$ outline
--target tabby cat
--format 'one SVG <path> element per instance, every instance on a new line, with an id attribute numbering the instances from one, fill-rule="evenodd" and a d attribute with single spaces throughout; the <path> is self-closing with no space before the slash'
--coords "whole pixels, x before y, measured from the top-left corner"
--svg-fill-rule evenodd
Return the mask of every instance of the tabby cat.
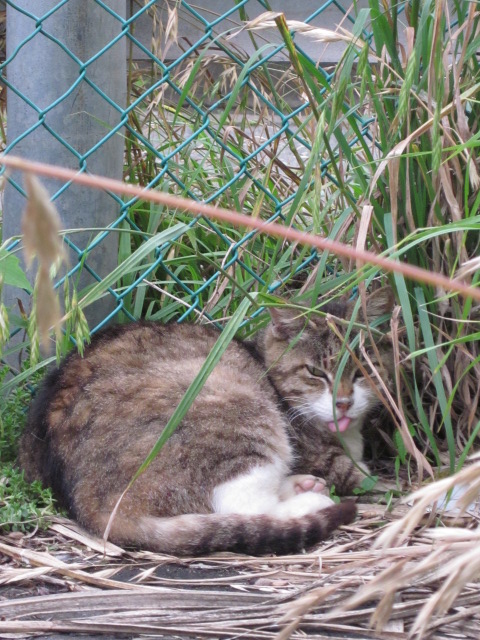
<path id="1" fill-rule="evenodd" d="M 338 494 L 346 494 L 369 473 L 362 461 L 361 425 L 370 409 L 379 403 L 379 393 L 352 361 L 347 364 L 338 383 L 335 403 L 332 394 L 341 343 L 324 318 L 311 315 L 308 321 L 295 311 L 283 307 L 271 310 L 271 322 L 253 343 L 232 341 L 182 422 L 146 471 L 138 478 L 122 500 L 109 532 L 112 543 L 139 546 L 160 552 L 179 555 L 198 555 L 223 550 L 253 554 L 298 552 L 328 537 L 337 526 L 353 521 L 356 510 L 352 501 L 335 504 L 326 494 L 325 484 L 334 484 Z M 153 445 L 219 336 L 213 327 L 141 322 L 112 327 L 96 335 L 82 357 L 73 351 L 44 381 L 30 408 L 27 427 L 21 440 L 19 460 L 28 480 L 37 479 L 50 488 L 73 518 L 93 533 L 103 534 L 117 500 Z M 382 289 L 368 298 L 369 320 L 391 310 L 391 294 Z M 392 374 L 392 360 L 388 348 L 380 346 L 375 351 L 381 354 L 385 380 Z M 338 303 L 326 310 L 340 318 L 349 318 L 350 304 Z"/>

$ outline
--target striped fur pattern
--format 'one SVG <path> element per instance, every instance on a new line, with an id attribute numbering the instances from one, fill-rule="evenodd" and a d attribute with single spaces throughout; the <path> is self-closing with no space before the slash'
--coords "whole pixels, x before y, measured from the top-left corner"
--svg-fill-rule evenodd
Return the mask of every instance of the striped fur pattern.
<path id="1" fill-rule="evenodd" d="M 321 476 L 345 493 L 363 476 L 348 457 L 332 428 L 332 405 L 328 416 L 321 417 L 328 385 L 324 374 L 332 375 L 336 362 L 334 351 L 339 348 L 325 322 L 300 323 L 288 312 L 274 311 L 270 325 L 252 345 L 233 340 L 180 425 L 158 455 L 123 498 L 110 530 L 110 541 L 122 545 L 132 545 L 175 555 L 201 555 L 224 550 L 253 554 L 298 552 L 330 536 L 334 529 L 353 520 L 356 508 L 351 501 L 333 505 Z M 82 357 L 72 352 L 59 367 L 47 375 L 32 404 L 25 432 L 21 439 L 19 461 L 27 479 L 35 479 L 52 488 L 59 501 L 79 523 L 94 534 L 103 535 L 115 503 L 155 443 L 173 411 L 204 362 L 219 335 L 212 327 L 139 322 L 110 328 L 96 335 Z M 352 426 L 352 455 L 362 458 L 358 441 L 360 418 L 347 419 L 359 374 L 349 369 L 341 390 L 342 406 L 337 408 L 337 424 Z M 375 401 L 360 392 L 361 400 L 371 408 Z M 302 337 L 289 346 L 299 329 Z"/>

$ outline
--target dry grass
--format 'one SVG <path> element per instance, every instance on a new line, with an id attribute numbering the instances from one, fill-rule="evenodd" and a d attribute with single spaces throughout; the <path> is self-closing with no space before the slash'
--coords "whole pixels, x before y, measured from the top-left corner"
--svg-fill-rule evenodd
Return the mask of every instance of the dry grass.
<path id="1" fill-rule="evenodd" d="M 24 179 L 27 196 L 27 204 L 22 219 L 22 227 L 24 250 L 27 268 L 31 268 L 34 258 L 38 259 L 38 269 L 36 274 L 33 304 L 33 312 L 35 320 L 32 332 L 32 350 L 35 346 L 39 339 L 46 350 L 49 346 L 49 338 L 51 327 L 55 328 L 58 338 L 60 334 L 61 313 L 59 300 L 51 280 L 51 273 L 56 272 L 59 266 L 66 258 L 65 248 L 60 234 L 61 224 L 60 217 L 47 192 L 36 176 L 26 173 Z"/>
<path id="2" fill-rule="evenodd" d="M 392 604 L 400 590 L 413 584 L 436 584 L 435 592 L 421 605 L 410 633 L 419 638 L 423 638 L 434 619 L 446 615 L 462 592 L 472 587 L 476 590 L 480 568 L 480 556 L 477 545 L 480 539 L 480 529 L 478 525 L 480 485 L 480 460 L 478 454 L 473 462 L 454 475 L 425 486 L 403 500 L 412 506 L 404 516 L 386 528 L 375 540 L 374 548 L 388 549 L 404 547 L 412 533 L 430 510 L 430 523 L 443 524 L 441 515 L 448 512 L 454 519 L 455 527 L 447 528 L 438 527 L 424 531 L 423 536 L 432 542 L 432 547 L 426 555 L 415 563 L 396 560 L 356 594 L 342 604 L 345 609 L 354 608 L 374 598 L 379 599 L 379 604 L 370 622 L 378 629 L 383 628 L 392 614 Z M 459 527 L 457 520 L 463 517 L 465 513 L 470 513 L 472 530 Z"/>
<path id="3" fill-rule="evenodd" d="M 231 554 L 218 554 L 212 557 L 181 560 L 148 552 L 122 550 L 110 544 L 105 551 L 102 542 L 85 535 L 69 521 L 57 519 L 45 533 L 30 537 L 17 533 L 0 538 L 0 617 L 2 621 L 0 637 L 29 637 L 72 633 L 187 638 L 319 638 L 407 639 L 416 622 L 418 613 L 436 592 L 439 582 L 434 573 L 419 574 L 409 583 L 400 583 L 398 591 L 389 593 L 388 614 L 376 631 L 370 628 L 371 621 L 377 622 L 378 611 L 373 591 L 366 602 L 354 602 L 356 594 L 370 584 L 400 572 L 404 574 L 430 557 L 432 563 L 455 553 L 465 542 L 438 544 L 425 530 L 412 533 L 398 546 L 385 549 L 372 549 L 372 545 L 391 522 L 398 523 L 410 508 L 398 505 L 390 515 L 382 505 L 360 504 L 360 519 L 353 526 L 345 527 L 316 551 L 298 556 L 253 558 Z M 447 610 L 430 619 L 419 638 L 479 638 L 480 634 L 480 584 L 467 583 Z M 476 524 L 478 513 L 461 516 L 463 528 Z M 351 607 L 349 611 L 337 611 L 348 600 Z"/>
<path id="4" fill-rule="evenodd" d="M 457 486 L 468 487 L 459 506 L 464 509 L 479 494 L 480 462 L 476 461 L 454 477 L 435 483 L 410 497 L 414 507 L 397 506 L 392 516 L 381 505 L 361 505 L 359 523 L 348 527 L 316 552 L 293 557 L 256 559 L 228 554 L 208 558 L 180 560 L 143 552 L 127 552 L 88 538 L 69 523 L 56 522 L 47 534 L 32 538 L 17 534 L 0 541 L 0 551 L 5 557 L 0 574 L 0 617 L 4 619 L 3 633 L 24 636 L 66 633 L 147 635 L 159 637 L 270 638 L 354 638 L 479 638 L 480 589 L 476 581 L 480 565 L 478 551 L 477 510 L 461 517 L 463 529 L 417 530 L 429 505 Z M 453 518 L 448 513 L 437 516 L 437 524 L 452 525 Z M 461 283 L 450 280 L 446 285 L 458 288 Z M 434 523 L 434 515 L 428 516 L 427 524 Z M 473 264 L 468 264 L 463 276 L 467 275 Z M 471 288 L 472 298 L 479 292 Z"/>
<path id="5" fill-rule="evenodd" d="M 451 515 L 430 513 L 425 519 L 426 507 L 446 490 L 466 484 L 468 502 L 478 494 L 480 463 L 474 463 L 456 476 L 426 488 L 411 498 L 414 507 L 398 505 L 390 515 L 381 505 L 361 504 L 360 519 L 313 553 L 293 557 L 261 559 L 230 555 L 180 561 L 150 553 L 124 551 L 87 538 L 71 524 L 57 521 L 48 532 L 32 537 L 15 534 L 0 540 L 0 637 L 77 633 L 159 637 L 260 638 L 480 638 L 480 615 L 478 509 L 454 520 Z M 411 418 L 400 423 L 408 452 L 428 452 L 431 443 L 443 429 L 446 418 L 451 420 L 449 451 L 452 464 L 456 454 L 469 451 L 478 430 L 478 412 L 480 360 L 477 331 L 480 307 L 444 295 L 446 290 L 460 290 L 479 301 L 478 282 L 472 274 L 478 267 L 478 202 L 478 120 L 474 110 L 479 84 L 472 42 L 478 31 L 476 4 L 472 2 L 463 23 L 448 32 L 443 55 L 435 54 L 436 39 L 424 46 L 438 67 L 409 64 L 415 51 L 410 40 L 396 67 L 388 57 L 376 57 L 364 48 L 376 65 L 370 67 L 371 89 L 361 82 L 352 90 L 360 93 L 366 116 L 378 110 L 376 125 L 372 124 L 372 148 L 353 150 L 357 158 L 346 175 L 344 188 L 358 167 L 358 185 L 367 184 L 358 203 L 358 217 L 353 216 L 344 224 L 354 226 L 357 248 L 375 250 L 378 259 L 387 246 L 377 246 L 378 236 L 367 237 L 367 230 L 387 212 L 391 214 L 393 234 L 388 249 L 412 242 L 411 249 L 389 267 L 398 275 L 413 275 L 409 263 L 423 266 L 423 281 L 433 285 L 425 302 L 398 277 L 396 281 L 404 314 L 412 305 L 412 319 L 423 313 L 423 323 L 405 323 L 413 335 L 403 352 L 397 339 L 398 367 L 411 357 L 419 381 L 418 396 L 413 395 Z M 162 89 L 132 114 L 132 129 L 142 134 L 151 121 L 163 132 L 160 142 L 178 145 L 197 122 L 187 110 L 170 106 Z M 219 55 L 214 60 L 192 58 L 175 78 L 182 89 L 196 75 L 190 93 L 208 102 L 236 87 L 238 69 Z M 259 119 L 242 130 L 234 104 L 227 107 L 218 133 L 248 156 L 270 133 L 269 112 L 251 99 L 251 110 Z M 267 173 L 284 200 L 298 188 L 304 165 L 289 168 L 279 158 L 278 145 L 265 153 Z M 149 183 L 156 170 L 155 162 L 132 137 L 132 166 L 141 187 Z M 350 75 L 339 67 L 322 108 L 330 109 L 335 122 L 346 99 L 341 81 Z M 176 38 L 177 13 L 173 4 L 153 50 L 163 58 Z M 252 212 L 248 227 L 256 228 L 257 210 L 266 206 L 248 181 L 238 193 L 242 208 Z M 342 31 L 334 34 L 304 25 L 303 35 L 360 42 Z M 142 73 L 131 73 L 130 90 L 136 98 L 145 92 Z M 206 156 L 208 138 L 199 137 L 192 164 L 197 177 L 198 155 Z M 437 33 L 447 3 L 435 3 L 432 33 Z M 368 256 L 336 245 L 338 252 L 361 265 Z M 423 233 L 426 249 L 411 258 L 418 229 Z M 223 67 L 217 86 L 211 77 L 208 61 Z M 219 171 L 218 185 L 210 175 L 204 182 L 214 192 L 225 179 Z M 299 78 L 286 74 L 287 84 L 303 87 Z M 433 230 L 442 224 L 452 230 L 439 236 Z M 259 74 L 249 77 L 264 90 L 264 80 Z M 447 458 L 445 445 L 437 454 L 439 464 Z M 387 143 L 380 154 L 373 142 L 383 139 Z M 265 26 L 271 29 L 278 14 L 270 14 Z M 316 238 L 318 248 L 333 248 L 321 238 Z M 417 414 L 421 406 L 425 413 L 421 430 Z M 227 197 L 219 203 L 225 209 L 234 207 Z M 408 427 L 418 425 L 414 444 Z M 375 99 L 399 96 L 395 112 L 393 99 Z M 261 19 L 245 25 L 257 29 Z M 363 175 L 364 166 L 371 166 L 372 174 Z M 348 155 L 337 166 L 348 167 Z M 442 525 L 434 529 L 418 528 L 422 525 Z M 463 223 L 468 211 L 472 227 Z M 224 294 L 221 283 L 213 295 Z M 455 273 L 465 281 L 450 280 Z M 178 153 L 179 167 L 186 160 Z M 429 31 L 418 29 L 417 38 Z M 388 268 L 380 259 L 373 263 Z M 254 174 L 261 167 L 260 155 Z M 467 289 L 472 277 L 475 288 Z"/>

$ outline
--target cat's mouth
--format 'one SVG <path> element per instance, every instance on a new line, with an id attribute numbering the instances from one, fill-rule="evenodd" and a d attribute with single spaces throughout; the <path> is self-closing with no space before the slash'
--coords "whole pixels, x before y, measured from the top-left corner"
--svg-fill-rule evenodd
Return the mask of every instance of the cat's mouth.
<path id="1" fill-rule="evenodd" d="M 352 419 L 346 416 L 337 419 L 337 421 L 331 421 L 327 422 L 327 427 L 331 432 L 336 433 L 338 427 L 338 431 L 342 433 L 346 431 L 348 428 Z"/>

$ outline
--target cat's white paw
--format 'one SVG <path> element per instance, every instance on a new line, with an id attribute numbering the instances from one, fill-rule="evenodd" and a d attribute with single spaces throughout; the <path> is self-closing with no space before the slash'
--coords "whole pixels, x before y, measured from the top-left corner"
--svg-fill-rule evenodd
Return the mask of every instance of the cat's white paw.
<path id="1" fill-rule="evenodd" d="M 286 500 L 296 495 L 307 492 L 320 493 L 326 493 L 326 482 L 321 478 L 306 474 L 290 475 L 283 480 L 279 493 L 280 500 Z"/>
<path id="2" fill-rule="evenodd" d="M 282 518 L 295 518 L 314 513 L 326 508 L 333 504 L 333 501 L 327 496 L 319 492 L 308 491 L 297 494 L 292 497 L 282 501 L 277 504 L 273 514 Z"/>

